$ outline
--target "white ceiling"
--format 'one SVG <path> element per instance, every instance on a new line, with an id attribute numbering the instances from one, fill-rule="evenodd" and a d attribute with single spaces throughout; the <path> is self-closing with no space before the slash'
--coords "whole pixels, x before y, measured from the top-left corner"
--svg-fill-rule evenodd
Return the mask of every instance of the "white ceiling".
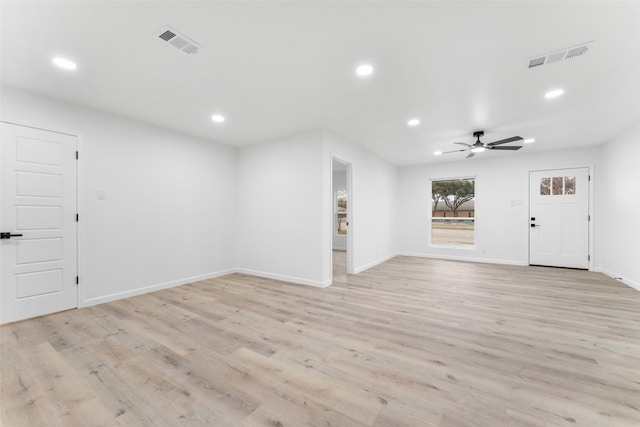
<path id="1" fill-rule="evenodd" d="M 475 156 L 515 156 L 529 152 L 603 144 L 640 120 L 640 2 L 587 1 L 583 2 L 485 2 L 337 2 L 260 2 L 48 1 L 1 2 L 1 77 L 3 84 L 115 113 L 226 144 L 239 145 L 259 142 L 310 129 L 327 128 L 398 165 L 463 159 L 465 152 L 435 157 L 432 151 L 456 149 L 452 141 L 473 142 L 472 131 L 485 129 L 484 143 L 516 135 L 537 140 L 518 152 L 488 152 Z M 583 56 L 528 70 L 528 58 L 594 39 L 591 52 Z M 205 46 L 198 55 L 187 55 L 157 38 L 158 31 L 167 24 Z M 79 69 L 67 73 L 50 64 L 54 55 L 63 55 L 77 62 Z M 376 72 L 366 80 L 355 77 L 354 68 L 364 61 L 373 64 Z M 546 90 L 563 87 L 565 95 L 552 101 L 542 98 Z M 214 124 L 209 117 L 218 111 L 228 119 L 222 124 Z M 405 124 L 410 117 L 421 118 L 421 125 L 411 129 Z"/>

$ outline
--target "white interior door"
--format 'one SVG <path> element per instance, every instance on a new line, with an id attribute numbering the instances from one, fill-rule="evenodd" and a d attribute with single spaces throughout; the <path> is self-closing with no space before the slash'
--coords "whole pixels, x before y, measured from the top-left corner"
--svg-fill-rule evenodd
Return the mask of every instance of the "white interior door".
<path id="1" fill-rule="evenodd" d="M 587 269 L 589 265 L 589 172 L 588 168 L 573 168 L 530 172 L 530 235 L 529 264 L 538 265 Z"/>
<path id="2" fill-rule="evenodd" d="M 77 307 L 77 274 L 76 159 L 77 137 L 44 130 L 4 123 L 0 123 L 1 129 L 0 157 L 1 173 L 1 184 L 0 229 L 3 233 L 0 240 L 0 324 Z"/>

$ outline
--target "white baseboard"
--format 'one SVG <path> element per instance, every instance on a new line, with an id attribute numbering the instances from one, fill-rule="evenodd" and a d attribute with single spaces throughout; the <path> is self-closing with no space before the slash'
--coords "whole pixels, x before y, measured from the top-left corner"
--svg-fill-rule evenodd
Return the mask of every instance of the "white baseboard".
<path id="1" fill-rule="evenodd" d="M 617 280 L 626 285 L 636 290 L 640 291 L 640 283 L 635 282 L 627 279 L 622 278 L 621 275 L 617 274 L 606 269 L 601 268 L 597 267 L 599 268 L 595 268 L 591 271 L 602 273 L 612 278 Z"/>
<path id="2" fill-rule="evenodd" d="M 117 300 L 199 281 L 235 273 L 241 273 L 254 276 L 321 288 L 325 288 L 331 285 L 331 280 L 322 281 L 311 280 L 303 278 L 248 269 L 240 268 L 236 269 L 230 269 L 162 283 L 126 291 L 94 298 L 90 298 L 80 302 L 79 307 L 85 307 Z M 513 265 L 528 265 L 522 262 L 470 257 L 436 255 L 431 254 L 404 252 L 400 252 L 387 255 L 369 263 L 355 268 L 353 273 L 358 274 L 374 266 L 382 263 L 397 256 L 405 256 L 431 258 L 449 260 L 474 262 Z M 640 284 L 623 279 L 622 282 L 640 291 Z M 619 277 L 613 273 L 603 270 L 599 270 L 610 277 Z"/>
<path id="3" fill-rule="evenodd" d="M 521 261 L 515 261 L 496 259 L 482 258 L 474 257 L 456 256 L 444 255 L 432 254 L 418 253 L 404 252 L 400 252 L 396 255 L 401 256 L 418 257 L 439 259 L 446 260 L 460 261 L 471 262 L 483 263 L 498 264 L 506 265 L 525 266 L 529 264 Z"/>
<path id="4" fill-rule="evenodd" d="M 271 273 L 248 269 L 238 268 L 240 269 L 229 269 L 172 281 L 89 299 L 85 300 L 79 304 L 79 307 L 86 307 L 139 295 L 186 284 L 235 273 L 241 273 L 249 275 L 293 283 L 321 288 L 325 288 L 331 285 L 331 280 L 322 282 L 291 276 Z M 522 262 L 470 257 L 448 256 L 420 253 L 400 252 L 391 254 L 359 267 L 355 268 L 355 274 L 362 272 L 374 266 L 382 263 L 397 256 L 403 256 L 418 257 L 473 262 L 523 266 L 528 264 Z M 640 283 L 623 278 L 618 274 L 602 268 L 593 268 L 593 272 L 600 272 L 612 278 L 616 279 L 630 287 L 640 291 Z"/>
<path id="5" fill-rule="evenodd" d="M 393 253 L 366 264 L 362 266 L 356 267 L 354 269 L 354 274 L 357 274 L 374 266 L 382 263 L 397 256 L 397 254 Z"/>
<path id="6" fill-rule="evenodd" d="M 239 268 L 234 271 L 234 272 L 246 274 L 254 276 L 277 280 L 293 283 L 311 286 L 316 287 L 323 288 L 327 287 L 331 285 L 331 279 L 323 282 L 301 278 L 297 277 L 266 272 L 249 269 Z"/>
<path id="7" fill-rule="evenodd" d="M 272 279 L 294 283 L 322 288 L 328 287 L 331 283 L 331 280 L 323 282 L 315 281 L 291 276 L 275 274 L 247 269 L 228 269 L 220 271 L 162 283 L 143 287 L 98 297 L 90 298 L 80 302 L 79 307 L 86 307 L 131 297 L 169 288 L 213 278 L 235 273 L 242 273 L 254 276 Z"/>
<path id="8" fill-rule="evenodd" d="M 99 297 L 87 299 L 83 301 L 79 304 L 79 307 L 85 307 L 117 300 L 131 297 L 156 291 L 186 284 L 222 276 L 236 272 L 238 270 L 232 269 L 220 271 L 167 282 L 162 283 L 126 291 L 107 295 Z"/>

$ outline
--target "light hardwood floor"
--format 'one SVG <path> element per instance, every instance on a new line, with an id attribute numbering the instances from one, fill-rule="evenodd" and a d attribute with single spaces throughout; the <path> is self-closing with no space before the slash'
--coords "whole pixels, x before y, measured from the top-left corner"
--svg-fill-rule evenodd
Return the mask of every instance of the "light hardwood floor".
<path id="1" fill-rule="evenodd" d="M 600 274 L 581 271 L 534 267 L 519 267 L 399 257 L 352 277 L 344 274 L 344 252 L 334 253 L 336 270 L 333 287 L 320 289 L 236 274 L 92 307 L 47 316 L 2 327 L 1 416 L 3 426 L 199 426 L 492 426 L 640 426 L 640 293 Z"/>

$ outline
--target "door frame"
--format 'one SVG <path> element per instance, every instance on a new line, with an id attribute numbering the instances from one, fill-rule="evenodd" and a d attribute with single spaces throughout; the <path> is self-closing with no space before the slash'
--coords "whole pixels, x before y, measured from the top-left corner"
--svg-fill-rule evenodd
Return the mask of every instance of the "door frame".
<path id="1" fill-rule="evenodd" d="M 331 153 L 330 172 L 331 206 L 331 226 L 329 230 L 331 234 L 331 242 L 329 255 L 331 276 L 331 283 L 333 280 L 333 258 L 332 254 L 333 248 L 333 223 L 334 207 L 333 180 L 333 160 L 346 165 L 346 178 L 345 185 L 348 197 L 347 218 L 348 227 L 347 230 L 347 274 L 354 274 L 353 251 L 353 234 L 354 230 L 353 221 L 354 199 L 353 192 L 353 166 L 352 162 L 337 155 Z"/>
<path id="2" fill-rule="evenodd" d="M 79 216 L 79 220 L 76 224 L 76 268 L 77 274 L 80 279 L 77 286 L 76 299 L 76 308 L 80 308 L 86 306 L 86 287 L 82 279 L 86 270 L 85 265 L 86 261 L 84 255 L 86 246 L 84 237 L 85 233 L 83 216 L 85 203 L 84 196 L 84 162 L 83 158 L 84 148 L 84 135 L 76 130 L 68 129 L 55 125 L 32 122 L 20 120 L 4 119 L 0 119 L 1 123 L 31 128 L 56 133 L 72 136 L 76 138 L 77 148 L 79 155 L 76 164 L 76 211 Z"/>
<path id="3" fill-rule="evenodd" d="M 594 204 L 595 190 L 595 167 L 593 163 L 590 164 L 583 164 L 568 166 L 564 166 L 530 169 L 527 173 L 527 189 L 526 194 L 528 195 L 527 200 L 527 213 L 525 225 L 527 229 L 526 250 L 527 256 L 526 265 L 529 265 L 530 259 L 530 246 L 531 233 L 530 228 L 531 206 L 531 172 L 537 172 L 550 171 L 564 169 L 572 169 L 587 168 L 589 176 L 588 183 L 588 214 L 590 217 L 588 224 L 588 249 L 590 257 L 588 261 L 588 271 L 594 271 L 595 259 L 594 246 L 595 202 Z"/>

